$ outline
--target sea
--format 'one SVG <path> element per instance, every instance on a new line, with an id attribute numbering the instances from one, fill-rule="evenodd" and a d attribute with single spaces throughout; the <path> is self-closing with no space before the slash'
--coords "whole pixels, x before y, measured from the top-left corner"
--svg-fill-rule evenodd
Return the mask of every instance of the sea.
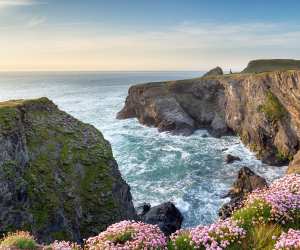
<path id="1" fill-rule="evenodd" d="M 92 124 L 101 131 L 106 139 L 110 141 L 116 159 L 123 177 L 130 186 L 135 206 L 139 206 L 144 202 L 149 203 L 153 206 L 171 200 L 180 210 L 184 217 L 183 227 L 185 228 L 212 223 L 218 216 L 218 210 L 228 199 L 222 198 L 234 181 L 240 168 L 246 166 L 271 181 L 283 175 L 287 167 L 275 167 L 266 165 L 256 159 L 254 154 L 245 147 L 237 137 L 231 136 L 225 136 L 221 138 L 214 138 L 205 130 L 199 130 L 189 137 L 175 136 L 168 133 L 159 133 L 156 128 L 140 125 L 137 119 L 117 120 L 116 115 L 123 107 L 129 87 L 135 84 L 155 81 L 184 79 L 202 76 L 203 72 L 199 71 L 146 72 L 0 72 L 0 101 L 29 98 L 48 97 L 56 103 L 58 107 L 84 122 Z M 225 155 L 230 153 L 242 159 L 229 165 L 224 162 Z"/>

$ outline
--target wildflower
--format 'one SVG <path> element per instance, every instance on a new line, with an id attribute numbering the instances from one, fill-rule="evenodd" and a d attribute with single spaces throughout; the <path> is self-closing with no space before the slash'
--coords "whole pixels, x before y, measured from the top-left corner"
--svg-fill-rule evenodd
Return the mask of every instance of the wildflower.
<path id="1" fill-rule="evenodd" d="M 275 250 L 296 250 L 300 249 L 300 230 L 298 230 L 288 229 L 290 230 L 286 233 L 282 233 L 275 245 Z"/>
<path id="2" fill-rule="evenodd" d="M 90 250 L 122 250 L 157 249 L 165 249 L 167 244 L 166 238 L 164 235 L 156 225 L 151 225 L 140 222 L 130 221 L 123 221 L 112 225 L 107 228 L 107 230 L 99 234 L 98 236 L 92 237 L 86 240 L 86 248 Z"/>
<path id="3" fill-rule="evenodd" d="M 49 248 L 52 250 L 80 250 L 81 248 L 80 246 L 75 243 L 70 242 L 66 241 L 56 241 L 50 245 Z"/>
<path id="4" fill-rule="evenodd" d="M 245 237 L 245 231 L 237 225 L 237 223 L 230 219 L 226 220 L 220 220 L 217 222 L 208 226 L 199 226 L 188 231 L 180 230 L 173 234 L 171 237 L 172 244 L 176 246 L 179 238 L 185 236 L 185 240 L 189 239 L 188 240 L 192 242 L 196 249 L 202 249 L 203 247 L 208 250 L 220 250 L 225 249 L 229 246 L 234 243 L 240 244 L 240 240 Z"/>

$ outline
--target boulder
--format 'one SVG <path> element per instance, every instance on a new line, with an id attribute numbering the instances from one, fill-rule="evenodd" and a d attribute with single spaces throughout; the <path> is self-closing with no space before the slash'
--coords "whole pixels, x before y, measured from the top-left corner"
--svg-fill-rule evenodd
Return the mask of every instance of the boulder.
<path id="1" fill-rule="evenodd" d="M 223 75 L 223 71 L 221 67 L 216 67 L 212 69 L 203 75 L 203 77 L 212 76 L 214 76 Z"/>
<path id="2" fill-rule="evenodd" d="M 142 204 L 136 208 L 137 212 L 137 214 L 140 218 L 144 216 L 151 208 L 151 204 L 149 203 L 144 203 Z"/>
<path id="3" fill-rule="evenodd" d="M 248 167 L 244 167 L 239 170 L 237 178 L 229 191 L 224 197 L 230 197 L 231 199 L 228 203 L 224 204 L 220 210 L 219 211 L 219 216 L 223 219 L 230 217 L 235 208 L 240 207 L 242 203 L 242 201 L 246 198 L 247 194 L 251 192 L 256 189 L 261 189 L 267 187 L 267 184 L 266 179 L 256 174 L 250 169 Z"/>
<path id="4" fill-rule="evenodd" d="M 300 151 L 298 151 L 296 155 L 294 157 L 292 162 L 290 162 L 290 163 L 287 170 L 287 174 L 300 174 Z"/>
<path id="5" fill-rule="evenodd" d="M 58 109 L 56 105 L 45 97 L 40 99 L 11 101 L 0 103 L 0 234 L 6 233 L 10 231 L 23 230 L 32 232 L 39 242 L 49 243 L 55 240 L 68 240 L 80 242 L 85 238 L 99 233 L 112 223 L 127 219 L 135 219 L 136 215 L 129 187 L 122 178 L 112 152 L 110 144 L 96 128 L 80 121 Z"/>
<path id="6" fill-rule="evenodd" d="M 241 161 L 240 157 L 234 156 L 230 154 L 227 154 L 225 157 L 225 162 L 228 164 L 230 164 L 236 161 Z"/>
<path id="7" fill-rule="evenodd" d="M 181 228 L 182 220 L 183 222 L 183 217 L 179 210 L 176 208 L 174 204 L 170 202 L 168 202 L 152 207 L 151 209 L 142 216 L 142 220 L 146 223 L 157 225 L 159 226 L 159 227 L 166 236 L 170 236 L 173 233 Z"/>

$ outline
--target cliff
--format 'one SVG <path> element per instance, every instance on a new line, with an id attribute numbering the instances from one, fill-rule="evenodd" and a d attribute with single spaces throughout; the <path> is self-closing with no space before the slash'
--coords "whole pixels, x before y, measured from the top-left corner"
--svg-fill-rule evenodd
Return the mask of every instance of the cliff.
<path id="1" fill-rule="evenodd" d="M 117 164 L 113 157 L 110 145 L 103 137 L 101 133 L 92 126 L 81 122 L 64 112 L 59 110 L 47 97 L 35 100 L 20 100 L 0 103 L 0 229 L 1 233 L 18 230 L 29 230 L 39 241 L 50 242 L 56 239 L 79 241 L 89 236 L 94 235 L 105 229 L 109 225 L 120 220 L 136 218 L 129 187 L 121 177 Z"/>
<path id="2" fill-rule="evenodd" d="M 116 115 L 120 119 L 136 117 L 143 124 L 158 127 L 160 131 L 171 131 L 175 134 L 189 135 L 198 128 L 207 128 L 211 134 L 218 137 L 229 133 L 233 133 L 240 136 L 241 140 L 252 149 L 263 162 L 275 165 L 282 165 L 290 161 L 299 148 L 300 128 L 300 71 L 291 70 L 287 71 L 278 71 L 255 74 L 234 74 L 204 77 L 192 79 L 175 81 L 150 83 L 132 86 L 129 90 L 124 108 Z"/>

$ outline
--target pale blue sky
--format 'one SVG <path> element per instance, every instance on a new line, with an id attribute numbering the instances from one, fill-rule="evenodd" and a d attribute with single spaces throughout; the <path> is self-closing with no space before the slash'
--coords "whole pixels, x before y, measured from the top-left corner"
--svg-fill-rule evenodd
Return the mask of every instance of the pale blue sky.
<path id="1" fill-rule="evenodd" d="M 300 1 L 268 1 L 246 1 L 222 0 L 216 1 L 197 0 L 191 1 L 151 0 L 110 0 L 104 1 L 98 0 L 0 0 L 0 70 L 206 70 L 217 65 L 222 66 L 226 71 L 230 68 L 237 70 L 243 68 L 249 60 L 259 58 L 300 58 Z"/>

